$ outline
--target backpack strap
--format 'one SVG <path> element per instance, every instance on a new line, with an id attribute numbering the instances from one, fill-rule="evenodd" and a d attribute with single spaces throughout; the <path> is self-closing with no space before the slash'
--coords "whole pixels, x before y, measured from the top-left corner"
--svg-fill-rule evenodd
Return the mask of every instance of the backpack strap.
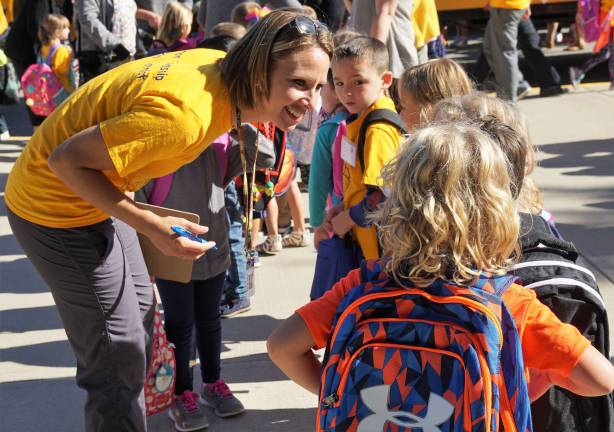
<path id="1" fill-rule="evenodd" d="M 399 114 L 392 110 L 388 109 L 375 109 L 369 113 L 363 121 L 360 128 L 359 133 L 357 147 L 357 153 L 362 171 L 364 172 L 365 168 L 365 155 L 364 155 L 366 135 L 367 130 L 370 125 L 376 123 L 387 123 L 395 127 L 403 134 L 407 134 L 408 132 L 403 121 L 399 115 Z"/>
<path id="2" fill-rule="evenodd" d="M 44 61 L 47 65 L 51 67 L 51 63 L 56 52 L 59 48 L 62 45 L 60 44 L 56 44 L 52 46 L 51 46 L 48 54 Z"/>
<path id="3" fill-rule="evenodd" d="M 332 150 L 332 166 L 333 188 L 334 195 L 343 196 L 343 160 L 341 157 L 341 148 L 342 138 L 347 135 L 346 121 L 344 120 L 339 123 L 337 130 Z"/>
<path id="4" fill-rule="evenodd" d="M 170 191 L 174 175 L 174 172 L 165 176 L 155 179 L 153 185 L 152 189 L 148 197 L 148 203 L 157 206 L 161 206 L 167 198 Z"/>
<path id="5" fill-rule="evenodd" d="M 520 213 L 521 219 L 521 234 L 519 239 L 521 248 L 523 253 L 536 252 L 549 252 L 563 257 L 574 262 L 578 259 L 579 253 L 573 243 L 556 237 L 552 232 L 548 224 L 542 217 L 525 213 Z"/>

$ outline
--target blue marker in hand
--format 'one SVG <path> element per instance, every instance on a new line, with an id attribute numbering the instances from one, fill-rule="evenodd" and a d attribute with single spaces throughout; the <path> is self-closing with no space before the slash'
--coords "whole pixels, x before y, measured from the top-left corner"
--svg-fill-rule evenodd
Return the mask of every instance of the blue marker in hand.
<path id="1" fill-rule="evenodd" d="M 193 233 L 181 227 L 177 226 L 173 226 L 172 225 L 171 230 L 180 236 L 185 237 L 193 241 L 204 244 L 208 243 L 208 241 L 199 237 Z M 217 246 L 213 246 L 212 250 L 217 251 L 218 250 Z"/>

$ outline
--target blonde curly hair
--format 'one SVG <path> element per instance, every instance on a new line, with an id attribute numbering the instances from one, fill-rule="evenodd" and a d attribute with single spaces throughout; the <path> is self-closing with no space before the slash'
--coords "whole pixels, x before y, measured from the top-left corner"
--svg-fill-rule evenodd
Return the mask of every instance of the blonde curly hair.
<path id="1" fill-rule="evenodd" d="M 441 123 L 416 131 L 402 147 L 400 154 L 383 169 L 384 189 L 390 191 L 389 197 L 373 218 L 379 229 L 380 240 L 384 251 L 390 258 L 387 270 L 400 285 L 408 278 L 414 286 L 425 287 L 437 279 L 451 280 L 459 284 L 468 284 L 482 272 L 504 274 L 516 257 L 519 222 L 516 206 L 511 194 L 507 159 L 497 144 L 473 124 Z"/>
<path id="2" fill-rule="evenodd" d="M 534 170 L 537 164 L 536 150 L 531 140 L 526 118 L 515 105 L 484 93 L 475 92 L 464 96 L 452 97 L 439 102 L 434 106 L 431 116 L 434 121 L 469 121 L 480 122 L 488 118 L 493 118 L 517 132 L 517 136 L 503 135 L 497 136 L 495 141 L 499 143 L 511 165 L 511 177 L 512 185 L 518 189 L 513 198 L 517 198 L 519 208 L 534 214 L 539 214 L 543 208 L 543 202 L 539 188 L 529 176 Z"/>

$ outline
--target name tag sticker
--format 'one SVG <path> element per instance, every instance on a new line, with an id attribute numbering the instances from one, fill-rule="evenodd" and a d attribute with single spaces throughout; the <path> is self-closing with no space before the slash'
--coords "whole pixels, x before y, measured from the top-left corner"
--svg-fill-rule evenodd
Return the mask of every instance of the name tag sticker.
<path id="1" fill-rule="evenodd" d="M 357 146 L 351 141 L 343 136 L 341 146 L 341 158 L 347 163 L 353 167 L 355 167 L 356 162 L 356 158 Z"/>

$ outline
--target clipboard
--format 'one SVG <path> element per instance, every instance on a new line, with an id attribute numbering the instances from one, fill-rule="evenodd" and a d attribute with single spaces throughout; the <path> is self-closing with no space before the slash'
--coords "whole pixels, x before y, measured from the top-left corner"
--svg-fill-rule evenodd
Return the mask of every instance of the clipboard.
<path id="1" fill-rule="evenodd" d="M 140 245 L 149 274 L 158 278 L 184 283 L 190 282 L 192 274 L 193 261 L 179 258 L 166 256 L 153 244 L 149 238 L 137 232 Z M 149 204 L 137 202 L 137 206 L 142 209 L 151 211 L 157 215 L 165 217 L 168 216 L 180 217 L 194 223 L 199 223 L 200 218 L 198 214 L 162 207 L 156 206 Z"/>

